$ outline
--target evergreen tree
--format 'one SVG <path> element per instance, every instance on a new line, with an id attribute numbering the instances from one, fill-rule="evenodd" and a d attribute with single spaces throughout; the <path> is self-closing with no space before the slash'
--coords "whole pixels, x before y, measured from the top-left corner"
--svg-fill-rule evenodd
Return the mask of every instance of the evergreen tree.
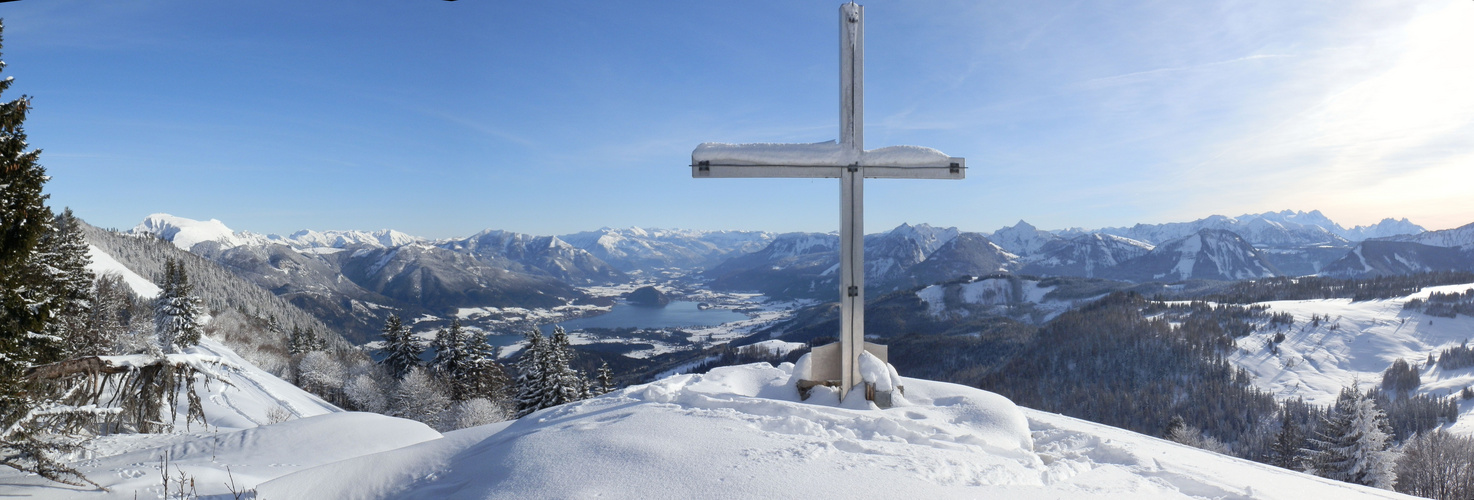
<path id="1" fill-rule="evenodd" d="M 1353 388 L 1344 388 L 1325 425 L 1320 439 L 1312 440 L 1316 448 L 1310 458 L 1311 472 L 1326 478 L 1392 490 L 1396 481 L 1395 467 L 1399 454 L 1393 447 L 1391 428 L 1385 415 L 1372 398 Z"/>
<path id="2" fill-rule="evenodd" d="M 382 331 L 383 345 L 379 350 L 381 357 L 379 363 L 385 366 L 396 380 L 402 378 L 414 368 L 421 365 L 420 356 L 425 348 L 414 339 L 413 335 L 396 315 L 390 314 Z"/>
<path id="3" fill-rule="evenodd" d="M 1283 414 L 1280 431 L 1276 434 L 1273 443 L 1271 443 L 1267 463 L 1279 467 L 1291 470 L 1303 470 L 1303 449 L 1307 443 L 1304 432 L 1289 412 L 1285 410 Z"/>
<path id="4" fill-rule="evenodd" d="M 64 340 L 66 344 L 66 356 L 74 356 L 105 353 L 109 346 L 88 329 L 87 323 L 93 306 L 93 283 L 96 276 L 86 267 L 90 260 L 87 254 L 87 244 L 80 227 L 80 223 L 73 215 L 69 208 L 54 219 L 50 229 L 39 241 L 40 260 L 54 276 L 52 293 L 60 302 L 55 314 L 55 320 L 48 329 L 48 333 Z"/>
<path id="5" fill-rule="evenodd" d="M 546 389 L 551 393 L 552 406 L 574 402 L 590 397 L 590 385 L 587 379 L 571 367 L 573 352 L 565 330 L 560 326 L 555 326 L 554 332 L 546 349 L 548 358 L 548 373 Z"/>
<path id="6" fill-rule="evenodd" d="M 438 331 L 431 345 L 436 352 L 430 364 L 431 370 L 447 388 L 452 401 L 463 401 L 471 393 L 473 384 L 467 341 L 467 333 L 457 319 L 453 319 L 451 325 Z"/>
<path id="7" fill-rule="evenodd" d="M 603 362 L 597 372 L 597 395 L 607 394 L 615 389 L 614 385 L 612 371 L 607 362 Z"/>
<path id="8" fill-rule="evenodd" d="M 544 338 L 538 330 L 534 329 L 527 334 L 527 344 L 518 361 L 517 402 L 517 419 L 541 409 L 582 400 L 592 396 L 594 388 L 584 376 L 570 366 L 573 353 L 566 331 L 561 327 L 555 327 L 552 337 Z"/>
<path id="9" fill-rule="evenodd" d="M 95 341 L 90 345 L 72 345 L 73 356 L 100 355 L 116 353 L 127 329 L 124 323 L 126 315 L 133 305 L 133 299 L 131 291 L 118 273 L 106 273 L 95 280 L 93 291 L 94 302 L 85 327 L 89 337 Z"/>
<path id="10" fill-rule="evenodd" d="M 325 351 L 327 346 L 325 339 L 318 335 L 313 328 L 309 327 L 304 329 L 294 329 L 297 353 L 304 354 L 314 352 Z"/>
<path id="11" fill-rule="evenodd" d="M 161 291 L 155 303 L 155 330 L 160 348 L 165 352 L 175 352 L 180 348 L 198 345 L 202 329 L 197 318 L 200 314 L 199 300 L 193 295 L 183 263 L 169 258 L 165 264 L 164 275 L 160 284 Z"/>
<path id="12" fill-rule="evenodd" d="M 537 328 L 532 328 L 526 335 L 526 344 L 517 362 L 518 371 L 516 403 L 516 418 L 520 418 L 541 409 L 553 406 L 548 398 L 549 392 L 546 388 L 548 372 L 546 350 L 547 341 Z"/>
<path id="13" fill-rule="evenodd" d="M 40 150 L 29 150 L 23 125 L 31 104 L 28 96 L 0 104 L 0 464 L 40 475 L 48 479 L 75 485 L 92 484 L 80 473 L 57 460 L 56 455 L 72 447 L 65 442 L 48 438 L 45 429 L 36 428 L 34 409 L 53 405 L 47 394 L 32 390 L 22 377 L 29 367 L 61 360 L 64 341 L 51 333 L 53 315 L 65 307 L 65 299 L 55 294 L 59 275 L 38 257 L 37 245 L 52 223 L 52 211 L 44 204 L 47 197 L 42 191 L 47 178 L 45 170 L 38 162 Z M 0 78 L 0 94 L 8 89 L 14 80 Z"/>
<path id="14" fill-rule="evenodd" d="M 506 401 L 506 393 L 509 383 L 505 369 L 497 360 L 497 350 L 488 343 L 484 335 L 478 333 L 467 336 L 465 347 L 468 376 L 468 392 L 471 398 L 484 398 L 494 403 Z"/>
<path id="15" fill-rule="evenodd" d="M 304 333 L 300 327 L 294 325 L 291 331 L 288 335 L 287 342 L 287 348 L 289 356 L 296 356 L 307 352 L 308 345 L 305 340 Z"/>

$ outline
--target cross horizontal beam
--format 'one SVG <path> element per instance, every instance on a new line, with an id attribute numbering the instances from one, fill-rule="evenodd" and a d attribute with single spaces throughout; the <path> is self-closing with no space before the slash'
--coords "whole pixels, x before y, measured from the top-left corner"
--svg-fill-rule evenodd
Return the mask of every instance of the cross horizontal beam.
<path id="1" fill-rule="evenodd" d="M 966 171 L 965 159 L 953 157 L 945 165 L 923 166 L 837 166 L 789 165 L 717 164 L 709 162 L 699 162 L 691 165 L 693 178 L 839 178 L 848 169 L 857 168 L 864 178 L 917 179 L 964 179 Z"/>

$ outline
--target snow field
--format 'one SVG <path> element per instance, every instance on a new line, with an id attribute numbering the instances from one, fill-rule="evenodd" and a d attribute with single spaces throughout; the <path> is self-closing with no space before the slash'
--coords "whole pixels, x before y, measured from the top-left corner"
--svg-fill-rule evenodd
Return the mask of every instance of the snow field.
<path id="1" fill-rule="evenodd" d="M 1353 302 L 1349 299 L 1334 299 L 1266 302 L 1272 313 L 1292 313 L 1296 320 L 1290 328 L 1265 329 L 1237 340 L 1238 349 L 1228 360 L 1252 373 L 1255 385 L 1281 399 L 1301 397 L 1314 404 L 1325 405 L 1334 403 L 1341 388 L 1359 380 L 1362 389 L 1380 385 L 1382 373 L 1399 357 L 1421 370 L 1422 384 L 1416 393 L 1443 397 L 1474 384 L 1474 367 L 1452 370 L 1423 366 L 1430 352 L 1436 358 L 1439 352 L 1474 337 L 1474 318 L 1462 315 L 1455 318 L 1433 317 L 1414 310 L 1403 310 L 1404 303 L 1414 298 L 1427 299 L 1432 292 L 1464 292 L 1474 284 L 1462 284 L 1426 288 L 1406 297 Z M 1458 422 L 1448 428 L 1452 431 L 1474 436 L 1474 402 L 1463 401 Z M 1277 332 L 1286 336 L 1275 355 L 1267 346 Z M 1330 320 L 1311 327 L 1311 315 L 1329 316 Z"/>
<path id="2" fill-rule="evenodd" d="M 140 435 L 118 436 L 131 439 L 110 441 L 112 445 L 131 445 L 136 449 L 108 456 L 99 456 L 72 463 L 88 477 L 111 491 L 105 491 L 61 485 L 33 476 L 22 476 L 8 469 L 0 472 L 0 492 L 22 496 L 61 499 L 110 499 L 163 498 L 163 481 L 159 473 L 161 458 L 168 457 L 168 471 L 172 479 L 181 473 L 195 481 L 195 489 L 201 496 L 220 495 L 230 498 L 228 485 L 232 480 L 239 492 L 270 479 L 295 471 L 440 438 L 440 434 L 421 423 L 371 413 L 339 412 L 232 432 L 198 431 L 180 435 Z M 273 495 L 259 498 L 306 498 L 310 497 Z"/>
<path id="3" fill-rule="evenodd" d="M 537 412 L 518 421 L 448 433 L 441 439 L 298 471 L 264 483 L 257 489 L 261 498 L 843 498 L 1147 498 L 1228 498 L 1303 499 L 1410 498 L 1396 493 L 1340 483 L 1220 455 L 1105 426 L 1017 407 L 999 395 L 957 385 L 905 378 L 906 395 L 895 408 L 880 411 L 856 393 L 841 403 L 835 391 L 817 387 L 809 401 L 800 401 L 791 382 L 795 366 L 758 364 L 720 368 L 704 375 L 679 375 L 581 402 Z"/>
<path id="4" fill-rule="evenodd" d="M 157 297 L 161 290 L 156 284 L 132 271 L 108 254 L 97 247 L 89 244 L 88 249 L 89 262 L 87 268 L 96 275 L 101 276 L 108 273 L 116 273 L 122 276 L 124 282 L 138 295 L 143 298 L 152 298 Z"/>

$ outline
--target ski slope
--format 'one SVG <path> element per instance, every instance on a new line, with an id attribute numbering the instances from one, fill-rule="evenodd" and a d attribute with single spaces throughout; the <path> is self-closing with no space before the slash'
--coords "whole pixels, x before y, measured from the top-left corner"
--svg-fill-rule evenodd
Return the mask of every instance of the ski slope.
<path id="1" fill-rule="evenodd" d="M 1474 287 L 1474 283 L 1425 288 L 1416 294 L 1398 298 L 1353 302 L 1349 299 L 1333 299 L 1265 302 L 1271 313 L 1289 312 L 1296 320 L 1290 328 L 1265 329 L 1237 340 L 1238 350 L 1228 359 L 1251 373 L 1257 386 L 1281 399 L 1303 397 L 1309 402 L 1322 405 L 1334 403 L 1341 388 L 1359 380 L 1362 389 L 1381 384 L 1381 373 L 1400 357 L 1421 370 L 1422 384 L 1416 393 L 1438 396 L 1455 394 L 1465 387 L 1474 385 L 1474 368 L 1451 370 L 1424 366 L 1428 356 L 1474 338 L 1474 318 L 1462 315 L 1455 318 L 1435 317 L 1402 307 L 1413 298 L 1427 299 L 1432 292 L 1462 292 Z M 1459 421 L 1451 426 L 1450 430 L 1474 436 L 1474 401 L 1462 401 Z M 1267 345 L 1277 332 L 1287 336 L 1274 353 Z M 1313 327 L 1311 315 L 1329 316 L 1330 320 Z"/>

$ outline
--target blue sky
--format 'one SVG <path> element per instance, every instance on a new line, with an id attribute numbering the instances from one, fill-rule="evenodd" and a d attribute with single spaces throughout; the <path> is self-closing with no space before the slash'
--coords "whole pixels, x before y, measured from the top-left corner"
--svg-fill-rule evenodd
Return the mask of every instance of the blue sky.
<path id="1" fill-rule="evenodd" d="M 395 229 L 430 237 L 464 236 L 488 227 L 545 235 L 620 226 L 820 231 L 838 228 L 836 180 L 696 180 L 689 178 L 689 153 L 700 142 L 820 142 L 837 136 L 837 1 L 712 2 L 272 1 L 239 2 L 27 0 L 0 5 L 11 92 L 35 97 L 27 132 L 50 172 L 52 205 L 69 207 L 94 224 L 127 229 L 152 212 L 223 221 L 236 230 L 283 234 L 300 229 Z M 919 144 L 969 159 L 967 181 L 867 181 L 867 229 L 872 233 L 909 221 L 987 232 L 1023 219 L 1045 228 L 1114 226 L 1286 209 L 1319 210 L 1347 226 L 1402 216 L 1436 230 L 1474 221 L 1474 29 L 1474 3 L 1467 0 L 1325 1 L 1239 0 L 1178 2 L 1122 1 L 867 1 L 866 147 Z"/>

